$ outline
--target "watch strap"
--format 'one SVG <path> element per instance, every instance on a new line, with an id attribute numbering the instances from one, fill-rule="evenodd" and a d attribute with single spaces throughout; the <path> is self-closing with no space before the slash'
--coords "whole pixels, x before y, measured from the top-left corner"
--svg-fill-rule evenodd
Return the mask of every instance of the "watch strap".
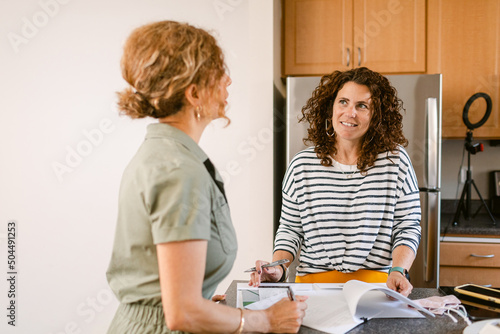
<path id="1" fill-rule="evenodd" d="M 405 269 L 401 267 L 393 267 L 389 270 L 388 274 L 389 272 L 389 274 L 395 271 L 400 272 L 404 277 L 405 275 Z"/>
<path id="2" fill-rule="evenodd" d="M 401 267 L 399 267 L 395 266 L 397 267 L 393 267 L 389 270 L 388 274 L 390 274 L 395 271 L 396 271 L 402 274 L 405 278 L 409 279 L 409 274 L 407 270 Z"/>

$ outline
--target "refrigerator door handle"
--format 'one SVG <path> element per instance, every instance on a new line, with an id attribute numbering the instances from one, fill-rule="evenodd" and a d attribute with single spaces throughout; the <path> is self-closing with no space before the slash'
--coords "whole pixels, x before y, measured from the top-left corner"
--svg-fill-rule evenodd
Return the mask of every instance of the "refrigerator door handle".
<path id="1" fill-rule="evenodd" d="M 440 140 L 438 112 L 437 98 L 427 98 L 426 103 L 427 131 L 427 161 L 425 173 L 426 183 L 429 188 L 439 188 L 438 180 L 439 178 L 438 174 L 439 170 L 438 165 L 438 158 L 440 154 Z"/>
<path id="2" fill-rule="evenodd" d="M 439 214 L 439 204 L 440 198 L 439 193 L 427 193 L 425 197 L 427 214 L 426 225 L 426 231 L 424 231 L 426 238 L 424 242 L 424 260 L 425 258 L 424 273 L 425 281 L 430 282 L 438 279 L 436 272 L 439 265 L 439 261 L 438 257 L 439 251 L 438 230 L 438 226 L 437 218 Z"/>
<path id="3" fill-rule="evenodd" d="M 440 137 L 439 119 L 437 98 L 427 98 L 426 101 L 427 132 L 426 145 L 427 154 L 424 175 L 425 181 L 429 189 L 439 189 L 439 175 Z M 436 217 L 439 215 L 438 204 L 434 198 L 435 196 L 439 199 L 440 195 L 436 196 L 431 193 L 427 193 L 426 200 L 427 220 L 424 258 L 425 263 L 424 276 L 426 281 L 430 282 L 436 278 L 436 270 L 438 259 L 437 260 L 438 253 L 437 249 L 438 237 Z"/>

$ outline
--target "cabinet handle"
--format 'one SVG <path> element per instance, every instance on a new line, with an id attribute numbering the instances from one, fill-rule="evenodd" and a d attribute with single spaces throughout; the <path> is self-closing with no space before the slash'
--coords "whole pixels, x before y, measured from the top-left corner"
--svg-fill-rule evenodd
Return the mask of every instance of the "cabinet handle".
<path id="1" fill-rule="evenodd" d="M 351 66 L 350 65 L 350 50 L 351 49 L 347 48 L 347 67 Z"/>
<path id="2" fill-rule="evenodd" d="M 484 255 L 471 254 L 469 255 L 473 257 L 484 258 L 493 258 L 495 255 L 494 254 Z"/>
<path id="3" fill-rule="evenodd" d="M 359 46 L 358 49 L 358 66 L 361 66 L 361 50 Z"/>

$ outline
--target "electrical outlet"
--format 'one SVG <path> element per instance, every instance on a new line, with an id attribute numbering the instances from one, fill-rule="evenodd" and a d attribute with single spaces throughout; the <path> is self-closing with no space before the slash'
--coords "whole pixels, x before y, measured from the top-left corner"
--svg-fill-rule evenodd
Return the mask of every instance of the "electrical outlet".
<path id="1" fill-rule="evenodd" d="M 463 166 L 460 171 L 460 183 L 465 183 L 467 179 L 467 167 Z M 473 168 L 473 166 L 470 167 L 471 171 L 471 175 L 472 174 Z"/>

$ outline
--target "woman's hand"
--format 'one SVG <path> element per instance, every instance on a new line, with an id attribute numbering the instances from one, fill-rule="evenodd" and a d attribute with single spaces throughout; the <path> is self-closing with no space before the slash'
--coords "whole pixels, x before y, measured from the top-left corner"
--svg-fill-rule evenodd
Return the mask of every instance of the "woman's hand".
<path id="1" fill-rule="evenodd" d="M 222 294 L 224 295 L 213 295 L 211 299 L 213 302 L 217 302 L 224 301 L 226 298 L 226 294 Z"/>
<path id="2" fill-rule="evenodd" d="M 270 267 L 262 268 L 262 265 L 269 263 L 265 261 L 257 260 L 255 265 L 256 271 L 251 273 L 249 284 L 251 286 L 258 287 L 261 282 L 278 282 L 283 275 L 283 271 L 281 266 Z"/>
<path id="3" fill-rule="evenodd" d="M 287 297 L 265 310 L 265 311 L 269 320 L 270 328 L 268 332 L 277 333 L 297 333 L 302 323 L 307 305 L 305 302 L 308 296 L 295 296 L 296 301 L 290 301 Z"/>
<path id="4" fill-rule="evenodd" d="M 402 275 L 398 272 L 392 272 L 388 277 L 386 284 L 388 288 L 395 291 L 400 293 L 401 294 L 406 297 L 410 294 L 413 288 L 412 284 L 409 282 L 407 278 Z"/>

